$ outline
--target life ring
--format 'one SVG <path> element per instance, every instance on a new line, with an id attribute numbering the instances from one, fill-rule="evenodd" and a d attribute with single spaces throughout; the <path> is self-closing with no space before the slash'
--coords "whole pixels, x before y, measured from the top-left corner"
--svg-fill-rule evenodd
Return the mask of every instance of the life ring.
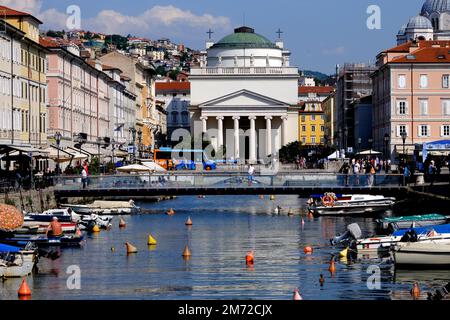
<path id="1" fill-rule="evenodd" d="M 330 207 L 334 205 L 334 199 L 333 197 L 329 195 L 325 195 L 322 199 L 323 204 L 328 207 Z"/>

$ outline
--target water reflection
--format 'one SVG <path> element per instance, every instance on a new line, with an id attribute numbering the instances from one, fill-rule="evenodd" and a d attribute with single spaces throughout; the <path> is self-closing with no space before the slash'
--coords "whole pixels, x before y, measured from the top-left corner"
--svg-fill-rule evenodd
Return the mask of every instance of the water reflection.
<path id="1" fill-rule="evenodd" d="M 291 196 L 277 196 L 273 202 L 267 195 L 263 200 L 258 196 L 220 197 L 209 196 L 205 198 L 189 197 L 180 197 L 172 201 L 137 204 L 146 208 L 149 214 L 126 217 L 127 228 L 118 229 L 118 217 L 113 222 L 113 229 L 89 236 L 83 248 L 64 249 L 60 260 L 52 261 L 43 258 L 39 264 L 39 272 L 27 280 L 33 294 L 33 299 L 292 299 L 292 291 L 298 286 L 304 299 L 410 299 L 409 292 L 413 281 L 419 281 L 424 292 L 426 284 L 437 285 L 448 280 L 449 275 L 441 272 L 395 272 L 390 257 L 362 256 L 339 259 L 337 250 L 329 245 L 329 239 L 337 233 L 344 231 L 347 224 L 357 221 L 364 234 L 374 234 L 375 224 L 373 219 L 341 217 L 308 217 L 304 205 L 306 200 Z M 74 264 L 81 266 L 81 290 L 68 290 L 66 286 L 67 276 L 67 267 Z M 0 299 L 17 299 L 17 289 L 21 282 L 11 278 L 1 285 Z M 370 275 L 367 271 L 370 265 L 377 265 L 381 271 L 381 289 L 369 290 L 366 283 Z M 295 209 L 301 216 L 274 215 L 273 210 L 277 206 Z M 138 250 L 137 254 L 126 255 L 125 242 L 131 242 Z M 245 264 L 245 255 L 250 250 L 254 250 L 254 263 L 250 265 Z M 156 246 L 147 246 L 149 232 L 158 242 Z M 329 273 L 330 259 L 335 254 L 335 273 Z M 192 255 L 188 258 L 182 258 L 183 249 L 188 245 Z M 169 217 L 163 213 L 171 206 L 177 214 Z M 306 245 L 314 248 L 310 256 L 303 252 Z M 194 226 L 188 227 L 184 224 L 190 215 Z M 323 274 L 323 287 L 319 280 Z"/>

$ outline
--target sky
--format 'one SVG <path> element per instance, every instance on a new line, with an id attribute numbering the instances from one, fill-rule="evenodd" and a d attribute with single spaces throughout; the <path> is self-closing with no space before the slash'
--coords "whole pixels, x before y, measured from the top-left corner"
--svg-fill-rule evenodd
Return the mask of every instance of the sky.
<path id="1" fill-rule="evenodd" d="M 106 33 L 117 33 L 125 36 L 129 34 L 155 39 L 166 37 L 177 43 L 182 43 L 193 49 L 203 49 L 209 27 L 214 32 L 213 38 L 216 42 L 226 35 L 232 33 L 234 28 L 245 24 L 254 28 L 256 32 L 274 41 L 279 36 L 275 33 L 280 28 L 283 32 L 282 37 L 286 46 L 291 52 L 291 65 L 304 69 L 318 71 L 328 74 L 334 73 L 335 65 L 350 62 L 373 62 L 378 52 L 396 46 L 396 35 L 401 26 L 411 18 L 419 13 L 425 0 L 244 0 L 82 0 L 0 0 L 0 4 L 32 13 L 44 22 L 42 29 L 68 30 L 66 23 L 68 19 L 67 8 L 72 5 L 79 6 L 81 17 L 81 29 Z M 371 30 L 366 26 L 370 15 L 366 12 L 371 4 L 380 7 L 380 28 Z"/>

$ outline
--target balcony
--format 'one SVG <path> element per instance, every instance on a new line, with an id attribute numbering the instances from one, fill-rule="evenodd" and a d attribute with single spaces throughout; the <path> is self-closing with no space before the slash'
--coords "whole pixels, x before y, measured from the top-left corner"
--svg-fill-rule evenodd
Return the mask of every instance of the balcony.
<path id="1" fill-rule="evenodd" d="M 191 69 L 191 76 L 216 75 L 277 75 L 298 75 L 298 69 L 295 67 L 233 67 L 229 68 L 215 67 L 209 68 L 195 68 Z"/>

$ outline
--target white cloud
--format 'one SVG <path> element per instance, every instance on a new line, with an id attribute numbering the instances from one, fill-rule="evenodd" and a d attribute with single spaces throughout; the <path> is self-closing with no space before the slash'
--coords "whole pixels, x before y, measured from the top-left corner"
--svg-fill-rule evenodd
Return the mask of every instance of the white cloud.
<path id="1" fill-rule="evenodd" d="M 35 15 L 39 13 L 41 9 L 42 5 L 42 0 L 1 0 L 1 4 L 7 7 L 9 7 L 16 10 L 34 14 Z"/>

